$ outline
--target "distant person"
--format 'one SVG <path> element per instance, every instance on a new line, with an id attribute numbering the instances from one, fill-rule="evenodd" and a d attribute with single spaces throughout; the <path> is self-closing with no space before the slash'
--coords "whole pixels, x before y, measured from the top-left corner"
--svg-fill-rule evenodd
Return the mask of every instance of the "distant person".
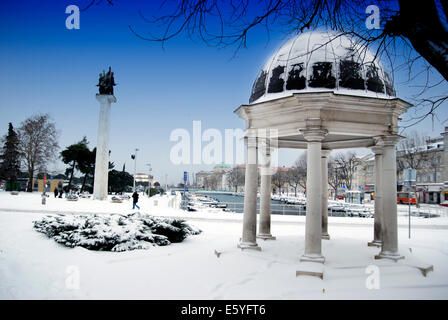
<path id="1" fill-rule="evenodd" d="M 137 192 L 134 192 L 132 196 L 133 200 L 133 208 L 131 209 L 135 209 L 136 206 L 139 210 L 140 208 L 137 204 L 139 196 Z"/>
<path id="2" fill-rule="evenodd" d="M 54 190 L 54 197 L 57 198 L 58 194 L 58 190 L 57 186 Z"/>

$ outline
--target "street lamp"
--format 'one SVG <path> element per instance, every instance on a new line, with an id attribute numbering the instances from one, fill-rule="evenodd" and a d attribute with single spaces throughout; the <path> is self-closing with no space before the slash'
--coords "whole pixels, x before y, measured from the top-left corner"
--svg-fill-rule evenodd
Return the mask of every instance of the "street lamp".
<path id="1" fill-rule="evenodd" d="M 150 197 L 151 181 L 150 182 L 151 176 L 151 170 L 152 172 L 151 164 L 149 163 L 147 163 L 149 174 L 148 175 L 148 197 Z"/>
<path id="2" fill-rule="evenodd" d="M 135 150 L 135 154 L 133 154 L 131 155 L 131 159 L 135 160 L 134 161 L 134 171 L 133 188 L 133 192 L 137 191 L 136 190 L 136 185 L 135 187 L 136 181 L 135 182 L 136 170 L 136 164 L 137 152 L 140 150 L 136 148 Z"/>

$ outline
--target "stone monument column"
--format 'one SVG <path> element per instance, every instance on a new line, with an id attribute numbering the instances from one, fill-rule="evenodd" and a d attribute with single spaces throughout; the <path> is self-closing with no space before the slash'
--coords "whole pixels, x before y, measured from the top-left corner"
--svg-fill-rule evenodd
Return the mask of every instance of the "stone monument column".
<path id="1" fill-rule="evenodd" d="M 397 214 L 397 183 L 396 160 L 396 153 L 395 146 L 400 137 L 398 136 L 386 136 L 381 138 L 381 145 L 383 146 L 381 186 L 383 191 L 382 193 L 383 211 L 381 227 L 381 238 L 382 242 L 381 251 L 375 258 L 376 259 L 386 258 L 394 260 L 402 259 L 405 258 L 398 253 L 398 237 Z"/>
<path id="2" fill-rule="evenodd" d="M 321 147 L 322 141 L 327 133 L 327 130 L 317 129 L 307 129 L 301 131 L 307 141 L 307 168 L 306 203 L 306 215 L 305 238 L 305 252 L 303 256 L 301 256 L 300 261 L 310 261 L 324 263 L 325 259 L 321 253 L 322 218 L 322 172 Z"/>
<path id="3" fill-rule="evenodd" d="M 243 228 L 242 237 L 238 245 L 239 248 L 244 249 L 252 249 L 261 250 L 256 241 L 257 203 L 258 171 L 257 173 L 258 163 L 257 137 L 248 129 L 248 135 L 246 139 L 247 158 L 246 165 L 245 178 L 244 201 Z"/>
<path id="4" fill-rule="evenodd" d="M 332 150 L 322 150 L 321 153 L 322 176 L 322 236 L 321 234 L 322 239 L 329 240 L 330 238 L 328 231 L 328 157 Z"/>
<path id="5" fill-rule="evenodd" d="M 116 99 L 114 95 L 106 94 L 96 94 L 96 98 L 100 104 L 99 120 L 97 141 L 97 145 L 95 166 L 94 189 L 93 199 L 106 200 L 108 193 L 108 186 L 109 144 L 110 122 L 110 115 L 111 103 L 116 102 Z"/>
<path id="6" fill-rule="evenodd" d="M 261 152 L 262 160 L 260 174 L 261 181 L 260 186 L 260 214 L 258 238 L 266 240 L 275 240 L 271 233 L 271 179 L 272 175 L 271 160 L 271 148 L 269 143 L 267 139 L 265 139 L 259 144 L 259 148 Z"/>
<path id="7" fill-rule="evenodd" d="M 368 243 L 368 246 L 374 246 L 381 247 L 382 220 L 383 211 L 382 194 L 383 190 L 382 183 L 382 174 L 383 170 L 382 163 L 382 158 L 383 152 L 382 147 L 378 145 L 371 148 L 375 155 L 375 177 L 374 200 L 374 236 L 372 241 Z"/>

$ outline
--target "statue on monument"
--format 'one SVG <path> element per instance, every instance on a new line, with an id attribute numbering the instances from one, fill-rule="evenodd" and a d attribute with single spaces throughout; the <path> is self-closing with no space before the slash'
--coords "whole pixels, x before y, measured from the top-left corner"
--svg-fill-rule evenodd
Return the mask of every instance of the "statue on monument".
<path id="1" fill-rule="evenodd" d="M 111 70 L 110 66 L 109 69 L 107 73 L 103 70 L 103 72 L 99 74 L 99 81 L 97 85 L 99 88 L 99 94 L 102 94 L 113 95 L 113 88 L 116 84 L 114 81 L 114 74 Z"/>

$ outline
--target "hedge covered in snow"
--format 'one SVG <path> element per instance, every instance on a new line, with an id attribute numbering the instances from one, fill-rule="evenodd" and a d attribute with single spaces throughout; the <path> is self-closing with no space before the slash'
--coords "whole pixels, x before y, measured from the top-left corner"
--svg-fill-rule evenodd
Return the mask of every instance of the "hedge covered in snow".
<path id="1" fill-rule="evenodd" d="M 80 246 L 90 250 L 111 251 L 125 251 L 137 249 L 148 249 L 152 246 L 156 245 L 161 246 L 183 241 L 187 236 L 201 234 L 201 230 L 187 224 L 184 220 L 167 218 L 156 218 L 152 216 L 134 213 L 127 215 L 114 214 L 110 215 L 47 215 L 39 221 L 34 221 L 34 227 L 38 232 L 42 232 L 57 242 L 69 247 Z"/>

